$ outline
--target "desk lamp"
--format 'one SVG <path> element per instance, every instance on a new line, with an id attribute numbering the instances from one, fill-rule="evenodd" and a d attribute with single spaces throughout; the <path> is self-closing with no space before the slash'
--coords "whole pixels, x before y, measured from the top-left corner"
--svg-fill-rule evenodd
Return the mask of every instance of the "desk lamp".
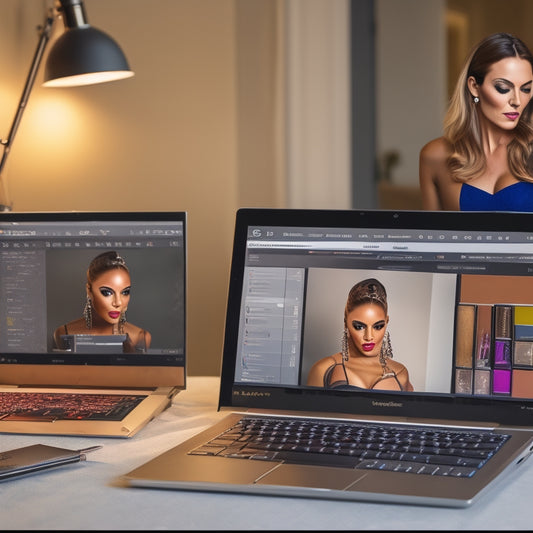
<path id="1" fill-rule="evenodd" d="M 0 162 L 0 182 L 3 190 L 4 188 L 3 171 L 8 156 L 18 127 L 28 100 L 47 44 L 56 18 L 62 18 L 66 30 L 55 42 L 48 55 L 45 69 L 43 86 L 52 87 L 68 87 L 93 84 L 128 78 L 135 75 L 130 69 L 126 58 L 120 47 L 110 36 L 88 24 L 83 0 L 56 0 L 56 5 L 46 17 L 43 25 L 38 27 L 39 37 L 37 46 L 19 103 L 7 138 L 0 141 L 4 149 Z M 0 211 L 11 211 L 12 204 L 0 204 Z M 4 189 L 4 194 L 7 200 L 7 194 Z"/>

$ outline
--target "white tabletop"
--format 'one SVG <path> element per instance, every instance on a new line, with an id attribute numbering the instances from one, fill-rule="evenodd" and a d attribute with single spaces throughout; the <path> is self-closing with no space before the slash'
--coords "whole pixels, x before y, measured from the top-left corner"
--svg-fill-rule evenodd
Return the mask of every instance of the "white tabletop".
<path id="1" fill-rule="evenodd" d="M 533 461 L 528 461 L 515 472 L 515 477 L 500 484 L 497 492 L 491 492 L 470 508 L 458 509 L 347 502 L 296 498 L 134 488 L 125 488 L 114 485 L 116 478 L 181 442 L 226 415 L 217 411 L 219 380 L 215 377 L 189 377 L 187 389 L 176 396 L 173 405 L 131 439 L 14 435 L 0 434 L 0 451 L 38 443 L 75 449 L 98 445 L 104 447 L 87 455 L 87 461 L 26 477 L 0 483 L 0 530 L 67 530 L 153 530 L 157 529 L 186 530 L 335 530 L 373 529 L 380 530 L 516 530 L 533 528 L 532 494 L 533 486 Z"/>

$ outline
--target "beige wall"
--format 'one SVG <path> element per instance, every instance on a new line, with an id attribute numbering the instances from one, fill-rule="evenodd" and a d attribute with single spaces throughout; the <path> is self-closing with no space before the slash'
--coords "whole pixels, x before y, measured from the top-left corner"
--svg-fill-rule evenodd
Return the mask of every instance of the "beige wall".
<path id="1" fill-rule="evenodd" d="M 348 0 L 84 0 L 89 23 L 111 35 L 122 46 L 136 75 L 132 79 L 100 85 L 65 89 L 41 88 L 42 67 L 10 155 L 4 176 L 14 211 L 85 210 L 97 211 L 182 210 L 188 211 L 188 374 L 193 375 L 215 375 L 219 373 L 235 210 L 241 206 L 282 207 L 289 204 L 286 182 L 294 182 L 294 207 L 349 208 L 350 155 L 349 126 Z M 0 0 L 0 67 L 0 137 L 6 138 L 37 43 L 36 29 L 54 0 Z M 60 22 L 53 33 L 57 36 L 63 28 Z"/>
<path id="2" fill-rule="evenodd" d="M 243 87 L 254 96 L 246 101 L 242 111 L 251 111 L 260 124 L 262 114 L 271 115 L 270 91 L 263 85 L 272 73 L 265 51 L 272 47 L 272 32 L 253 32 L 253 27 L 266 19 L 274 26 L 276 2 L 268 0 L 118 0 L 84 0 L 89 23 L 113 36 L 123 49 L 136 75 L 132 79 L 95 86 L 66 89 L 41 88 L 42 67 L 11 151 L 5 175 L 15 211 L 82 210 L 185 210 L 189 213 L 188 328 L 188 374 L 214 375 L 219 372 L 234 215 L 238 205 L 276 205 L 279 187 L 268 186 L 276 179 L 271 131 L 247 130 L 246 116 L 238 111 L 238 88 Z M 47 0 L 0 0 L 1 69 L 0 90 L 0 136 L 6 137 L 37 42 L 36 26 L 44 19 L 45 7 L 53 4 Z M 239 160 L 238 140 L 245 133 L 261 143 L 262 164 L 252 164 L 244 138 L 245 152 Z M 237 54 L 237 36 L 245 31 L 248 44 L 261 40 L 253 59 Z M 238 61 L 247 63 L 247 78 L 243 80 L 237 74 Z M 248 21 L 245 27 L 239 14 L 245 9 Z"/>
<path id="3" fill-rule="evenodd" d="M 446 106 L 445 33 L 444 20 L 445 0 L 375 0 L 376 10 L 376 121 L 377 134 L 376 147 L 378 162 L 383 165 L 386 152 L 398 153 L 398 164 L 392 168 L 391 179 L 395 184 L 414 188 L 413 195 L 418 192 L 418 158 L 421 147 L 430 140 L 442 134 L 442 118 Z M 385 198 L 381 197 L 381 207 L 394 208 Z M 402 208 L 406 205 L 399 202 L 395 206 Z"/>

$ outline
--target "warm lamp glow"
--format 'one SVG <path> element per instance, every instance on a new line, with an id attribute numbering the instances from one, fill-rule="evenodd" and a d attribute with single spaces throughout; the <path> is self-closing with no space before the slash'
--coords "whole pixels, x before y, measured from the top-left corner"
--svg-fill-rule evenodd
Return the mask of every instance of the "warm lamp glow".
<path id="1" fill-rule="evenodd" d="M 63 19 L 65 31 L 55 42 L 48 55 L 44 78 L 46 87 L 68 87 L 101 83 L 129 78 L 134 75 L 129 66 L 126 58 L 120 47 L 110 36 L 88 24 L 84 7 L 83 0 L 58 0 L 58 11 L 46 16 L 44 24 L 40 28 L 40 37 L 22 94 L 8 137 L 0 140 L 0 144 L 4 149 L 0 162 L 0 211 L 9 211 L 13 208 L 9 201 L 5 177 L 3 171 L 17 130 L 32 89 L 45 49 L 50 37 L 55 18 L 59 16 Z"/>
<path id="2" fill-rule="evenodd" d="M 83 118 L 88 109 L 92 109 L 88 103 L 85 107 L 79 100 L 69 95 L 63 95 L 53 91 L 48 91 L 39 99 L 35 100 L 30 113 L 25 120 L 25 134 L 20 140 L 20 147 L 24 152 L 31 151 L 38 159 L 55 148 L 60 143 L 64 150 L 70 150 L 80 142 L 89 142 L 88 138 L 80 139 L 84 134 L 84 122 Z M 97 115 L 98 109 L 92 112 Z M 47 125 L 43 131 L 43 124 Z"/>
<path id="3" fill-rule="evenodd" d="M 42 84 L 45 87 L 68 87 L 81 86 L 102 83 L 129 78 L 134 76 L 133 71 L 123 71 L 93 72 L 95 73 L 82 74 L 60 78 L 54 79 L 47 81 Z"/>

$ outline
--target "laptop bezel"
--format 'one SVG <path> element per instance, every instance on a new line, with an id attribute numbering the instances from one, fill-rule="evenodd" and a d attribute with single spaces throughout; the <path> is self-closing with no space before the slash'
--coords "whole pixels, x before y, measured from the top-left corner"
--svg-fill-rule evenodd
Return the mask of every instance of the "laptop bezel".
<path id="1" fill-rule="evenodd" d="M 508 397 L 489 397 L 417 393 L 400 393 L 365 391 L 353 392 L 312 388 L 301 386 L 269 386 L 254 384 L 234 383 L 241 300 L 246 257 L 246 246 L 249 226 L 411 229 L 433 229 L 475 231 L 515 231 L 532 226 L 533 217 L 529 213 L 365 210 L 243 208 L 237 210 L 228 296 L 219 400 L 219 409 L 276 409 L 293 412 L 341 413 L 389 417 L 426 419 L 463 422 L 474 421 L 491 425 L 532 426 L 533 400 Z"/>
<path id="2" fill-rule="evenodd" d="M 17 364 L 8 363 L 11 358 L 9 353 L 0 353 L 7 362 L 0 363 L 0 384 L 21 387 L 37 386 L 123 388 L 153 389 L 159 387 L 186 388 L 187 343 L 184 335 L 184 345 L 183 364 L 166 366 L 149 364 L 148 354 L 142 364 L 98 364 L 97 354 L 93 364 L 54 364 L 49 361 L 51 354 L 30 353 L 17 355 L 20 360 L 25 354 L 34 359 L 40 357 L 44 358 L 42 364 L 25 363 Z M 130 221 L 141 222 L 179 222 L 183 229 L 183 292 L 184 304 L 183 331 L 186 332 L 187 284 L 187 211 L 153 211 L 101 212 L 80 211 L 64 212 L 49 211 L 49 212 L 3 212 L 0 220 L 7 223 L 70 222 L 126 222 Z"/>

